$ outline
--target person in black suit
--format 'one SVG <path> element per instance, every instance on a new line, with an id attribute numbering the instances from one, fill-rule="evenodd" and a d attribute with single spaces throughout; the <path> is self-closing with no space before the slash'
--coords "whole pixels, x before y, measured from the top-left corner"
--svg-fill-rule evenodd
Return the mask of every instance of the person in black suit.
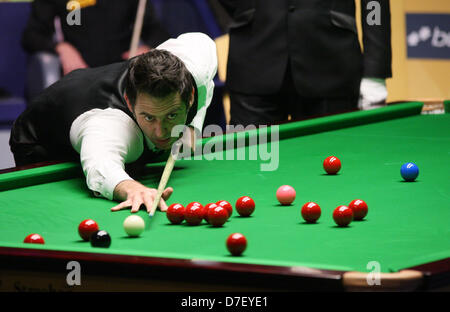
<path id="1" fill-rule="evenodd" d="M 61 62 L 63 73 L 66 74 L 75 69 L 101 66 L 122 61 L 127 59 L 139 0 L 78 0 L 79 6 L 80 25 L 67 23 L 71 1 L 65 0 L 34 0 L 32 4 L 32 10 L 22 37 L 22 44 L 27 53 L 48 52 L 58 55 Z M 151 1 L 147 1 L 141 36 L 141 44 L 138 50 L 137 55 L 147 52 L 169 38 L 168 32 L 162 27 L 155 14 Z M 61 27 L 59 36 L 54 34 L 59 25 Z M 55 24 L 55 17 L 59 18 L 60 24 Z"/>
<path id="2" fill-rule="evenodd" d="M 219 0 L 234 20 L 229 29 L 230 40 L 226 84 L 230 93 L 231 107 L 231 124 L 268 124 L 281 122 L 287 120 L 289 114 L 292 119 L 351 110 L 357 108 L 366 109 L 386 99 L 387 95 L 384 79 L 391 76 L 390 15 L 389 0 L 361 0 L 363 41 L 364 53 L 362 53 L 357 34 L 354 0 L 276 0 Z M 372 7 L 375 3 L 380 26 L 367 22 L 374 17 Z"/>

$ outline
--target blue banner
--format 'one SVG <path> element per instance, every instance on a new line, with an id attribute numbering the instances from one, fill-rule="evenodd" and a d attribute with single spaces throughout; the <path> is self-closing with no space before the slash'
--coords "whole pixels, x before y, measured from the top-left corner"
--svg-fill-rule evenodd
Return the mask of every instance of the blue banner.
<path id="1" fill-rule="evenodd" d="M 420 58 L 443 59 L 450 59 L 450 14 L 406 14 L 407 46 L 407 54 L 408 58 Z"/>

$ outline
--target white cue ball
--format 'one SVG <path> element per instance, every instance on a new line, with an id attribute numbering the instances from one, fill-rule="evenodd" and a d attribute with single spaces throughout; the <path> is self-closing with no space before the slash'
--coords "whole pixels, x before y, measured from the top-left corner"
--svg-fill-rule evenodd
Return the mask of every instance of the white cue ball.
<path id="1" fill-rule="evenodd" d="M 143 219 L 140 216 L 136 215 L 129 215 L 124 221 L 123 226 L 125 231 L 129 236 L 136 237 L 138 236 L 144 231 L 145 227 L 145 223 Z"/>

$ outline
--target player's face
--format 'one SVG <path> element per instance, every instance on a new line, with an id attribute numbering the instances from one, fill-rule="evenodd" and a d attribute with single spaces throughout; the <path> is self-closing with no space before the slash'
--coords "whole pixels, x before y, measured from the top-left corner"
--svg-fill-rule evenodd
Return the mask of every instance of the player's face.
<path id="1" fill-rule="evenodd" d="M 172 128 L 177 125 L 184 125 L 187 117 L 187 105 L 181 99 L 180 94 L 174 93 L 163 98 L 156 98 L 144 93 L 138 93 L 136 100 L 136 104 L 133 111 L 139 126 L 144 133 L 153 143 L 158 149 L 170 149 L 172 145 L 179 137 L 171 137 Z"/>

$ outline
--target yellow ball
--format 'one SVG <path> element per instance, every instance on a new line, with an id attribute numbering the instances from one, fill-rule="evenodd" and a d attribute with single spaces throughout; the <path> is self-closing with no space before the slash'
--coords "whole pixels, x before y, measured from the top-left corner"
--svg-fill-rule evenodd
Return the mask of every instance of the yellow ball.
<path id="1" fill-rule="evenodd" d="M 125 231 L 128 235 L 132 237 L 136 237 L 140 235 L 144 231 L 145 227 L 145 223 L 144 221 L 140 216 L 136 215 L 129 215 L 124 221 L 123 226 Z"/>

